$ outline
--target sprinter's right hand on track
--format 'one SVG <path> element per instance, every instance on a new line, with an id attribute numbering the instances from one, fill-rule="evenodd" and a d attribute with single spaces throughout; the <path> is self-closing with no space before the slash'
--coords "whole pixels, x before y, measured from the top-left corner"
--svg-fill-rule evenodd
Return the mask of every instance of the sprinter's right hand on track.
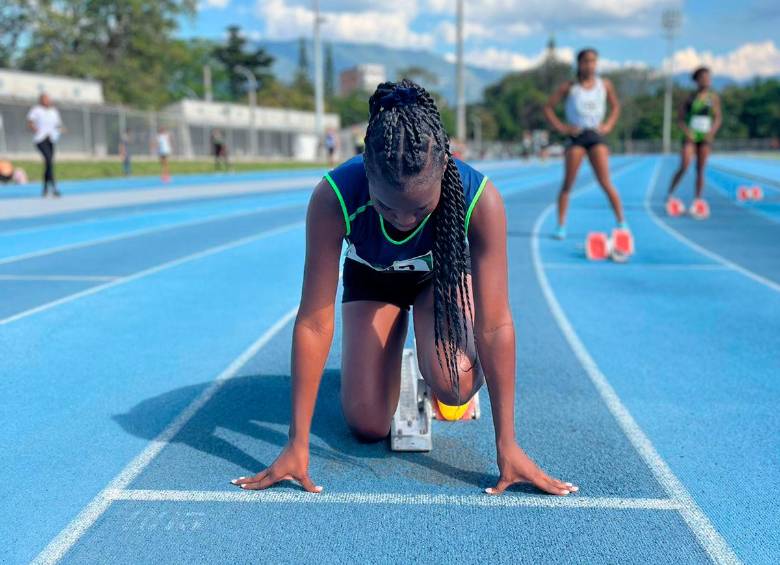
<path id="1" fill-rule="evenodd" d="M 301 446 L 289 442 L 273 463 L 263 471 L 252 477 L 241 477 L 230 482 L 246 490 L 263 490 L 283 480 L 292 480 L 297 482 L 307 491 L 313 493 L 320 493 L 324 487 L 314 485 L 308 474 L 309 451 L 308 446 Z"/>

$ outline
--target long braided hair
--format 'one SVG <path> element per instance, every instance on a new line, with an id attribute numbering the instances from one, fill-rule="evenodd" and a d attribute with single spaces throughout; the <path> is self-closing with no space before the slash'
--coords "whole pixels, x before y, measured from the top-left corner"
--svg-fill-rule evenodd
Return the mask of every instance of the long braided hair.
<path id="1" fill-rule="evenodd" d="M 369 100 L 369 121 L 365 141 L 365 162 L 368 176 L 380 175 L 383 182 L 403 189 L 404 180 L 419 174 L 432 165 L 439 171 L 446 166 L 441 185 L 441 198 L 431 217 L 434 228 L 433 257 L 434 328 L 437 357 L 440 365 L 446 372 L 460 404 L 459 374 L 457 352 L 465 349 L 469 326 L 466 312 L 472 318 L 472 304 L 467 288 L 468 254 L 465 227 L 465 200 L 460 175 L 450 151 L 449 140 L 444 130 L 438 109 L 431 95 L 422 87 L 410 80 L 405 79 L 397 83 L 387 82 L 380 84 Z"/>

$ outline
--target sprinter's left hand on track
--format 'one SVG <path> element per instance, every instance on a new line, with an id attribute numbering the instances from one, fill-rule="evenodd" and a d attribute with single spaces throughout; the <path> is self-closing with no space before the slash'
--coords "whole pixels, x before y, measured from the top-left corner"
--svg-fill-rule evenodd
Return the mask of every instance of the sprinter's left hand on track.
<path id="1" fill-rule="evenodd" d="M 487 493 L 493 495 L 500 494 L 513 484 L 522 483 L 530 483 L 546 493 L 562 496 L 578 491 L 578 487 L 570 483 L 553 478 L 544 473 L 528 456 L 516 442 L 504 448 L 499 447 L 497 457 L 500 474 L 499 479 L 495 487 L 485 489 Z"/>

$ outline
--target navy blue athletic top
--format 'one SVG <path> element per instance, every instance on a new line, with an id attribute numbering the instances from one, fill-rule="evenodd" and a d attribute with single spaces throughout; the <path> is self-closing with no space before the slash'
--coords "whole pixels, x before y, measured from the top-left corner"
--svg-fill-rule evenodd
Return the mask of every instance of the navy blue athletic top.
<path id="1" fill-rule="evenodd" d="M 357 261 L 378 271 L 431 271 L 433 266 L 432 248 L 434 235 L 433 224 L 429 225 L 430 214 L 411 232 L 401 240 L 393 240 L 386 230 L 383 218 L 373 207 L 370 198 L 366 173 L 362 154 L 358 155 L 324 175 L 340 201 L 346 228 L 347 258 Z M 465 229 L 467 234 L 472 213 L 487 182 L 487 177 L 462 161 L 455 159 L 463 185 L 466 206 Z"/>

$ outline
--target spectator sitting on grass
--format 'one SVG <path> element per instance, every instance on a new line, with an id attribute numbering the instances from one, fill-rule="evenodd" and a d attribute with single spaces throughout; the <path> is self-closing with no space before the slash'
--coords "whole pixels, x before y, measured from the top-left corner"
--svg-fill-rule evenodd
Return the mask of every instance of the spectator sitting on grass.
<path id="1" fill-rule="evenodd" d="M 21 167 L 15 167 L 11 161 L 3 159 L 0 159 L 0 183 L 6 184 L 7 183 L 25 184 L 29 181 L 26 172 Z"/>

